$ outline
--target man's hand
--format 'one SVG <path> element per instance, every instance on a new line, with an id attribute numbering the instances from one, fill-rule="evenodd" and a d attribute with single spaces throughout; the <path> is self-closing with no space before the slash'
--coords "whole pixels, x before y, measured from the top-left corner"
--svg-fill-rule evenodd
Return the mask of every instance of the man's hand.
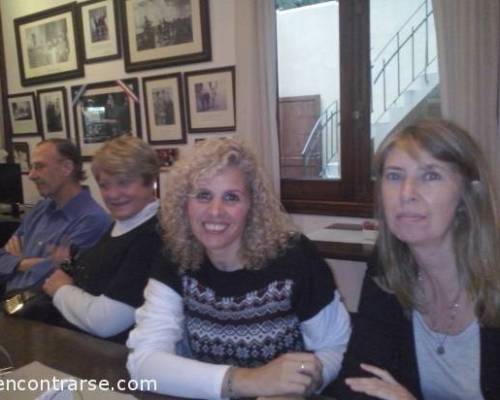
<path id="1" fill-rule="evenodd" d="M 54 266 L 55 267 L 59 267 L 63 261 L 69 260 L 71 255 L 70 246 L 69 242 L 64 242 L 57 246 L 53 245 L 49 246 L 49 251 L 51 260 Z"/>
<path id="2" fill-rule="evenodd" d="M 21 239 L 17 236 L 13 235 L 8 241 L 4 247 L 5 250 L 13 256 L 22 257 L 22 243 Z"/>
<path id="3" fill-rule="evenodd" d="M 45 293 L 50 296 L 53 297 L 58 290 L 63 286 L 68 285 L 73 285 L 73 279 L 63 271 L 61 269 L 57 269 L 49 278 L 47 278 L 42 288 Z"/>
<path id="4" fill-rule="evenodd" d="M 20 237 L 13 235 L 8 241 L 4 247 L 5 251 L 14 256 L 22 258 L 17 266 L 17 270 L 21 272 L 26 272 L 35 265 L 44 260 L 43 258 L 35 257 L 27 258 L 23 258 L 22 249 L 22 242 Z"/>
<path id="5" fill-rule="evenodd" d="M 26 272 L 27 271 L 37 264 L 45 260 L 44 258 L 34 257 L 30 258 L 25 258 L 21 260 L 17 266 L 18 271 L 22 272 Z"/>

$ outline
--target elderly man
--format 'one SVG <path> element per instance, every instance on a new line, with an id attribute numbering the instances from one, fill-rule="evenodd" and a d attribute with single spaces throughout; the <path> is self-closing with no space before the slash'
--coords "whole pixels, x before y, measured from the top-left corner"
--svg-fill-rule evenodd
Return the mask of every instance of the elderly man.
<path id="1" fill-rule="evenodd" d="M 85 177 L 79 151 L 71 142 L 61 139 L 50 139 L 38 143 L 32 155 L 32 167 L 28 176 L 35 184 L 40 195 L 44 197 L 25 217 L 17 230 L 0 252 L 0 280 L 6 292 L 33 286 L 45 278 L 52 269 L 50 257 L 51 249 L 62 243 L 71 244 L 80 249 L 93 245 L 110 225 L 111 220 L 108 214 L 92 198 L 88 190 L 82 187 L 81 182 Z"/>

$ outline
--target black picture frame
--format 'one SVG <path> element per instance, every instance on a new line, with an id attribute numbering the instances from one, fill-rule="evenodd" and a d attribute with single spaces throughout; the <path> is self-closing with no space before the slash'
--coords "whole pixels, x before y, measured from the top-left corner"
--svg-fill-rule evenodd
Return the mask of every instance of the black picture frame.
<path id="1" fill-rule="evenodd" d="M 236 131 L 236 103 L 235 80 L 235 66 L 225 67 L 188 72 L 184 74 L 185 91 L 187 100 L 188 126 L 189 133 L 199 133 L 232 131 Z"/>
<path id="2" fill-rule="evenodd" d="M 183 7 L 178 6 L 178 12 L 174 15 L 170 8 L 167 12 L 164 0 L 123 0 L 120 7 L 121 19 L 123 24 L 124 54 L 125 69 L 127 72 L 207 61 L 211 61 L 211 44 L 208 0 L 186 0 Z"/>
<path id="3" fill-rule="evenodd" d="M 118 85 L 117 81 L 106 81 L 89 84 L 82 89 L 81 85 L 71 87 L 74 121 L 77 144 L 80 149 L 83 159 L 87 161 L 91 160 L 93 155 L 104 142 L 114 137 L 128 134 L 138 137 L 142 137 L 140 109 L 139 103 L 135 101 Z M 137 97 L 139 86 L 137 77 L 121 80 Z M 75 98 L 80 94 L 79 98 L 75 102 Z"/>
<path id="4" fill-rule="evenodd" d="M 121 24 L 120 24 L 118 0 L 90 0 L 79 4 L 79 9 L 84 56 L 84 62 L 87 64 L 96 63 L 121 58 L 121 53 L 122 49 L 121 42 Z"/>
<path id="5" fill-rule="evenodd" d="M 70 128 L 66 89 L 65 87 L 53 87 L 55 88 L 41 89 L 37 91 L 37 95 L 41 128 L 42 135 L 44 139 L 60 138 L 67 139 L 71 136 L 69 134 Z"/>
<path id="6" fill-rule="evenodd" d="M 180 73 L 176 73 L 147 77 L 142 79 L 145 110 L 148 140 L 149 144 L 178 144 L 187 143 L 184 103 L 182 88 L 182 78 Z"/>
<path id="7" fill-rule="evenodd" d="M 68 4 L 14 19 L 16 42 L 20 71 L 21 85 L 26 86 L 80 77 L 84 75 L 81 47 L 80 26 L 76 2 Z"/>
<path id="8" fill-rule="evenodd" d="M 40 135 L 40 123 L 36 98 L 34 92 L 24 92 L 26 93 L 9 94 L 7 97 L 11 127 L 12 131 L 12 137 Z"/>

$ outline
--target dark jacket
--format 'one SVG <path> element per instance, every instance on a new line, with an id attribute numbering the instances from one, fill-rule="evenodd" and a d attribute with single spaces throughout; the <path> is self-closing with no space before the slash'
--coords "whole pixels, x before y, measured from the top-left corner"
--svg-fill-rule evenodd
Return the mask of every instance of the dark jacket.
<path id="1" fill-rule="evenodd" d="M 373 397 L 351 391 L 344 381 L 348 377 L 358 377 L 371 375 L 358 367 L 361 362 L 374 365 L 387 370 L 397 381 L 408 389 L 416 398 L 421 399 L 422 395 L 418 371 L 412 321 L 405 314 L 400 304 L 395 296 L 380 289 L 368 273 L 364 280 L 358 314 L 353 317 L 353 331 L 339 376 L 324 392 L 329 395 L 342 400 L 359 399 L 373 399 Z M 480 378 L 481 389 L 485 400 L 500 399 L 500 329 L 480 327 L 480 334 Z"/>

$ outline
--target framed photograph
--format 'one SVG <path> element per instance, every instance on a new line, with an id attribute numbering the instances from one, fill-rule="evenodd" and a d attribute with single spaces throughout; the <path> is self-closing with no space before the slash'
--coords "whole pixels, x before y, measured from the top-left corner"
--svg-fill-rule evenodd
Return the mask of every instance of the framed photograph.
<path id="1" fill-rule="evenodd" d="M 116 59 L 121 57 L 120 25 L 118 19 L 118 0 L 91 0 L 79 4 L 81 24 L 81 31 L 83 36 L 84 48 L 84 59 L 85 63 L 92 63 Z"/>
<path id="2" fill-rule="evenodd" d="M 65 5 L 15 19 L 14 23 L 21 78 L 21 84 L 25 86 L 79 77 L 84 75 L 80 46 L 80 37 L 78 33 L 79 21 L 76 3 L 70 3 Z"/>
<path id="3" fill-rule="evenodd" d="M 235 70 L 234 66 L 215 69 L 189 72 L 185 74 L 185 90 L 187 94 L 188 112 L 188 131 L 194 133 L 209 132 L 232 131 L 236 130 L 235 101 Z"/>
<path id="4" fill-rule="evenodd" d="M 84 159 L 89 160 L 100 146 L 109 139 L 126 134 L 141 137 L 140 109 L 138 103 L 114 81 L 89 84 L 83 88 L 79 86 L 72 86 L 71 91 L 74 106 L 73 111 L 77 141 Z M 138 82 L 137 78 L 123 79 L 123 82 L 130 91 L 136 95 L 138 94 Z M 77 102 L 73 100 L 79 95 Z"/>
<path id="5" fill-rule="evenodd" d="M 67 102 L 66 89 L 63 87 L 59 87 L 55 88 L 37 90 L 37 95 L 39 108 L 39 112 L 42 129 L 42 134 L 44 139 L 59 138 L 69 138 L 69 122 Z"/>
<path id="6" fill-rule="evenodd" d="M 40 134 L 39 127 L 39 122 L 35 94 L 32 92 L 26 93 L 8 95 L 8 102 L 11 126 L 12 128 L 12 134 L 16 136 L 36 135 Z"/>
<path id="7" fill-rule="evenodd" d="M 121 17 L 124 28 L 124 58 L 126 71 L 135 71 L 211 60 L 211 47 L 208 0 L 123 0 L 121 6 Z"/>
<path id="8" fill-rule="evenodd" d="M 147 126 L 148 140 L 150 144 L 178 144 L 187 142 L 185 124 L 184 101 L 183 101 L 181 81 L 181 73 L 143 78 L 143 92 L 145 100 L 145 109 Z"/>
<path id="9" fill-rule="evenodd" d="M 26 142 L 12 142 L 13 150 L 14 162 L 20 165 L 22 175 L 23 174 L 28 174 L 31 168 L 30 157 L 30 153 L 29 144 Z"/>

